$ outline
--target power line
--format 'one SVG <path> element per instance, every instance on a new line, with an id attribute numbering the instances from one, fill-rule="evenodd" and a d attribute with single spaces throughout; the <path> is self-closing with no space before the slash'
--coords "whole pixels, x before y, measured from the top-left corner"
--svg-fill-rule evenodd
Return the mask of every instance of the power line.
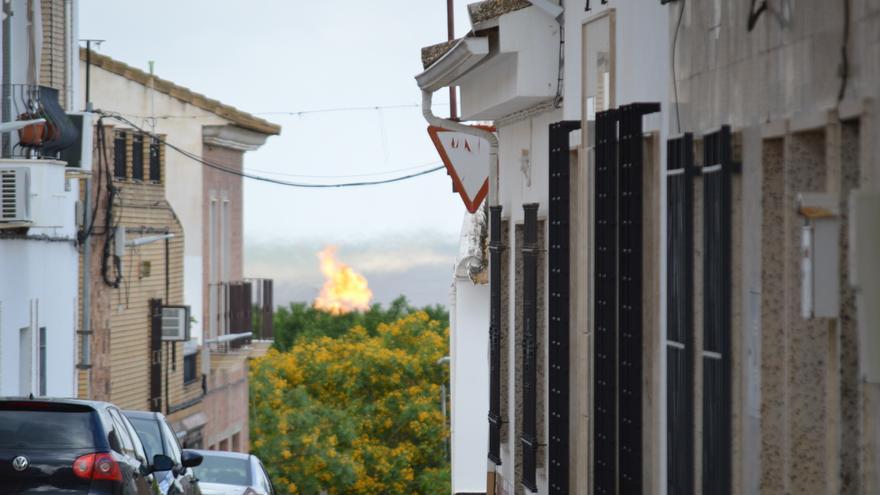
<path id="1" fill-rule="evenodd" d="M 402 104 L 344 107 L 332 107 L 316 109 L 295 111 L 276 111 L 252 112 L 251 115 L 280 116 L 301 116 L 313 114 L 344 112 L 375 111 L 400 109 L 415 108 L 421 108 L 421 104 L 414 103 L 412 104 Z M 168 119 L 201 119 L 206 117 L 201 115 L 182 115 L 170 114 L 151 116 L 140 115 L 117 112 L 120 115 L 126 115 L 133 118 L 144 119 L 155 119 L 159 120 Z M 435 105 L 448 106 L 449 102 L 439 102 Z"/>
<path id="2" fill-rule="evenodd" d="M 166 141 L 160 137 L 138 126 L 120 114 L 108 112 L 100 112 L 103 116 L 117 120 L 124 123 L 141 132 L 190 159 L 215 170 L 249 179 L 283 186 L 303 188 L 336 188 L 369 186 L 386 184 L 403 181 L 432 173 L 444 169 L 442 165 L 434 168 L 398 177 L 382 180 L 324 184 L 320 184 L 286 181 L 252 174 L 227 168 L 221 165 L 209 162 L 194 154 L 178 147 Z"/>
<path id="3" fill-rule="evenodd" d="M 394 173 L 403 172 L 420 169 L 430 166 L 443 163 L 439 161 L 430 162 L 410 167 L 368 173 L 358 174 L 319 175 L 296 174 L 260 169 L 249 169 L 245 172 L 250 173 L 254 172 L 259 173 L 286 177 L 307 178 L 332 179 L 367 177 L 373 177 L 386 175 Z"/>

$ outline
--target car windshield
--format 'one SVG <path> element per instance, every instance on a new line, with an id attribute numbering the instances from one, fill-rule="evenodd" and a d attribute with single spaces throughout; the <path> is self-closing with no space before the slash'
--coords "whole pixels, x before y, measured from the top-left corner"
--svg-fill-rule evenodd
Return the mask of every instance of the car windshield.
<path id="1" fill-rule="evenodd" d="M 246 486 L 250 485 L 249 461 L 245 459 L 221 456 L 216 456 L 209 454 L 204 454 L 202 464 L 194 468 L 195 473 L 197 478 L 204 482 Z"/>
<path id="2" fill-rule="evenodd" d="M 156 454 L 164 454 L 159 428 L 157 421 L 153 419 L 133 418 L 129 417 L 129 421 L 131 422 L 135 429 L 145 448 L 147 456 L 151 463 Z"/>
<path id="3" fill-rule="evenodd" d="M 94 442 L 93 425 L 90 412 L 82 411 L 7 410 L 6 410 L 0 410 L 0 447 L 26 447 L 31 449 L 72 448 L 93 448 Z"/>

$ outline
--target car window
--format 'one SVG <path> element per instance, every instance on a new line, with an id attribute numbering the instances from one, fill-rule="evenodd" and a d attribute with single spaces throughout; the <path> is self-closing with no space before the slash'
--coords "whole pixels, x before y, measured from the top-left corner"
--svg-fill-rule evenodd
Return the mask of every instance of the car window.
<path id="1" fill-rule="evenodd" d="M 133 443 L 133 451 L 135 456 L 140 462 L 146 466 L 151 464 L 146 455 L 145 449 L 135 429 L 127 418 L 121 415 L 120 416 L 121 420 L 129 432 Z"/>
<path id="2" fill-rule="evenodd" d="M 47 411 L 25 410 L 0 410 L 0 447 L 26 447 L 38 449 L 51 448 L 90 448 L 94 446 L 94 427 L 91 412 L 81 411 Z"/>
<path id="3" fill-rule="evenodd" d="M 240 458 L 212 455 L 209 453 L 204 453 L 201 465 L 193 468 L 198 479 L 206 483 L 214 483 L 247 486 L 251 484 L 250 475 L 250 468 L 248 460 Z"/>
<path id="4" fill-rule="evenodd" d="M 274 495 L 274 491 L 268 475 L 262 463 L 258 459 L 258 471 L 260 478 L 260 486 L 266 494 Z"/>
<path id="5" fill-rule="evenodd" d="M 111 408 L 108 412 L 113 423 L 115 433 L 123 454 L 135 457 L 133 449 L 133 444 L 129 434 L 118 413 Z"/>
<path id="6" fill-rule="evenodd" d="M 181 464 L 181 450 L 175 434 L 165 421 L 158 421 L 163 432 L 162 436 L 164 441 L 166 455 L 169 455 L 176 464 Z"/>
<path id="7" fill-rule="evenodd" d="M 161 435 L 159 428 L 159 422 L 154 419 L 136 418 L 128 418 L 134 427 L 141 440 L 146 451 L 147 458 L 152 460 L 156 454 L 164 454 Z"/>

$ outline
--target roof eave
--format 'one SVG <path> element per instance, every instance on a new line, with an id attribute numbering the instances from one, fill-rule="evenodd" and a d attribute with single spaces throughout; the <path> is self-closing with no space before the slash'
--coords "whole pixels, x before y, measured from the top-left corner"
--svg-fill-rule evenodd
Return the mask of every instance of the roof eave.
<path id="1" fill-rule="evenodd" d="M 489 54 L 489 37 L 467 37 L 459 41 L 456 45 L 424 71 L 415 76 L 418 86 L 423 90 L 433 92 L 447 86 L 453 85 L 456 81 L 484 60 Z"/>

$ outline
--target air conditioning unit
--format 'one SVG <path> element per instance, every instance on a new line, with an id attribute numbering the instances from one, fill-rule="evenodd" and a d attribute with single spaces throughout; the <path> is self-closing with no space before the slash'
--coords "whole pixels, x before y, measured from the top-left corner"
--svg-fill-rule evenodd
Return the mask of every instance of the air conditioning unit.
<path id="1" fill-rule="evenodd" d="M 0 168 L 0 228 L 27 224 L 31 222 L 29 195 L 30 187 L 30 170 L 26 167 Z"/>
<path id="2" fill-rule="evenodd" d="M 190 306 L 163 306 L 162 311 L 162 341 L 188 341 L 190 338 Z"/>

